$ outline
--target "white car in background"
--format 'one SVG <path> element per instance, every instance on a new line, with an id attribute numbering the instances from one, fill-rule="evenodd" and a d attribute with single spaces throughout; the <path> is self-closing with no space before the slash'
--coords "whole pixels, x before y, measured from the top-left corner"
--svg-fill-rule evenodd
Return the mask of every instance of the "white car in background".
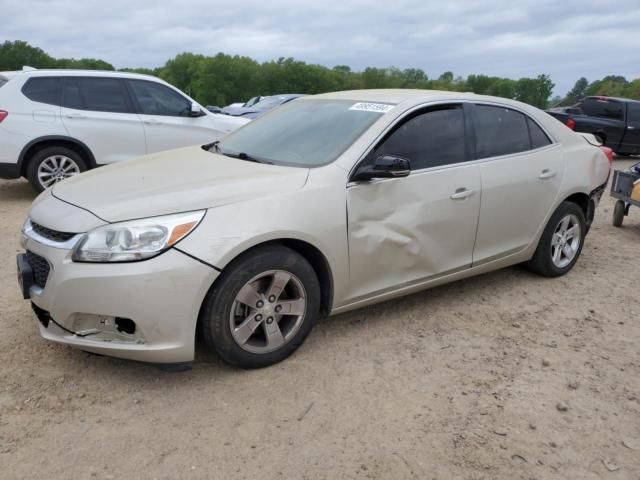
<path id="1" fill-rule="evenodd" d="M 0 73 L 0 178 L 27 178 L 37 191 L 41 191 L 59 181 L 92 168 L 174 148 L 213 142 L 249 121 L 212 113 L 176 88 L 153 76 L 119 72 L 64 70 L 30 70 Z"/>

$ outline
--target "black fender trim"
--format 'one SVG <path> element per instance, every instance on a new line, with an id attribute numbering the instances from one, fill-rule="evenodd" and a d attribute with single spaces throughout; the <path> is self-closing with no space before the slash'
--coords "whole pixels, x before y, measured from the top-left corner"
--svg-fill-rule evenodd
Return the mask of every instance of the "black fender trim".
<path id="1" fill-rule="evenodd" d="M 0 178 L 5 179 L 16 179 L 20 177 L 20 170 L 17 164 L 13 163 L 0 163 Z"/>
<path id="2" fill-rule="evenodd" d="M 39 137 L 29 142 L 22 150 L 19 156 L 17 164 L 18 168 L 18 171 L 24 174 L 24 164 L 27 160 L 26 155 L 29 150 L 36 145 L 43 142 L 60 141 L 69 142 L 75 144 L 87 153 L 88 167 L 94 169 L 97 165 L 94 155 L 87 145 L 80 141 L 72 137 L 57 135 L 49 135 L 45 136 Z"/>

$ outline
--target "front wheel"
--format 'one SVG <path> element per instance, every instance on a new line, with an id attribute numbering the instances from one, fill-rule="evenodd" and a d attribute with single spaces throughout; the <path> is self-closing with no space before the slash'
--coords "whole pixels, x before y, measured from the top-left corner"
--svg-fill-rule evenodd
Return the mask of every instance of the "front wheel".
<path id="1" fill-rule="evenodd" d="M 278 245 L 259 247 L 236 260 L 225 269 L 208 294 L 200 320 L 200 326 L 203 338 L 208 347 L 216 351 L 226 362 L 244 368 L 261 368 L 279 362 L 295 351 L 303 342 L 311 330 L 319 315 L 320 299 L 320 285 L 314 269 L 306 259 L 291 249 Z"/>
<path id="2" fill-rule="evenodd" d="M 573 268 L 581 252 L 586 232 L 586 224 L 584 212 L 579 206 L 571 202 L 562 202 L 551 217 L 541 237 L 533 258 L 527 263 L 527 267 L 534 272 L 547 277 L 557 277 L 565 274 Z"/>
<path id="3" fill-rule="evenodd" d="M 53 146 L 44 148 L 36 152 L 29 160 L 27 171 L 27 178 L 36 191 L 41 192 L 46 189 L 63 180 L 79 174 L 87 169 L 86 163 L 78 153 L 68 148 L 60 146 Z"/>

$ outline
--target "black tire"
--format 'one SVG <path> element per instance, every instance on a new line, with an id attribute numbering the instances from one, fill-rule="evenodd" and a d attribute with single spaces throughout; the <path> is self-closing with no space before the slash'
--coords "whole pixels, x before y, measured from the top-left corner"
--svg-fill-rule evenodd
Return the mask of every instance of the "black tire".
<path id="1" fill-rule="evenodd" d="M 614 207 L 613 215 L 613 219 L 612 223 L 614 227 L 620 227 L 622 226 L 625 214 L 626 206 L 625 202 L 621 200 L 617 200 Z"/>
<path id="2" fill-rule="evenodd" d="M 26 175 L 33 188 L 38 192 L 44 191 L 48 186 L 42 183 L 38 175 L 38 170 L 45 160 L 49 158 L 58 156 L 67 158 L 74 162 L 80 172 L 87 171 L 88 162 L 84 159 L 75 151 L 62 146 L 50 146 L 37 151 L 31 157 L 28 161 Z M 58 182 L 55 180 L 52 185 Z"/>
<path id="3" fill-rule="evenodd" d="M 530 261 L 526 263 L 526 267 L 531 271 L 540 275 L 548 277 L 556 277 L 564 275 L 572 269 L 579 257 L 584 244 L 586 232 L 586 223 L 584 211 L 577 204 L 565 201 L 561 203 L 551 217 L 543 232 L 534 255 Z M 579 245 L 574 257 L 566 266 L 560 267 L 553 262 L 552 255 L 552 241 L 554 234 L 562 219 L 568 215 L 573 215 L 577 218 L 580 228 Z"/>
<path id="4" fill-rule="evenodd" d="M 267 245 L 253 249 L 232 262 L 216 281 L 206 297 L 199 322 L 200 333 L 207 347 L 216 351 L 223 360 L 235 366 L 247 369 L 266 367 L 281 361 L 294 352 L 305 340 L 319 316 L 321 292 L 320 284 L 313 268 L 306 259 L 291 249 L 278 245 Z M 240 290 L 255 277 L 273 270 L 282 271 L 292 274 L 304 287 L 306 306 L 301 322 L 290 338 L 276 350 L 264 353 L 253 353 L 240 346 L 233 336 L 231 324 L 231 313 Z M 264 333 L 265 339 L 267 326 L 263 323 L 263 328 L 256 328 L 257 335 Z"/>

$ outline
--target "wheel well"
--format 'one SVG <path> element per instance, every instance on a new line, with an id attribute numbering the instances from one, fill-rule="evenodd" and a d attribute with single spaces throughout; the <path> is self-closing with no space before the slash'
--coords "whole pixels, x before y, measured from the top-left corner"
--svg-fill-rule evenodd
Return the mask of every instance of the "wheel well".
<path id="1" fill-rule="evenodd" d="M 333 276 L 328 262 L 323 254 L 314 246 L 307 242 L 295 239 L 279 239 L 265 242 L 255 245 L 236 256 L 232 261 L 242 255 L 246 255 L 256 248 L 268 245 L 281 245 L 293 250 L 305 258 L 310 264 L 316 273 L 321 286 L 321 296 L 320 311 L 323 316 L 328 315 L 331 310 L 333 299 Z"/>
<path id="2" fill-rule="evenodd" d="M 283 239 L 271 243 L 279 243 L 295 251 L 305 258 L 311 265 L 315 271 L 321 286 L 321 305 L 320 310 L 322 315 L 328 315 L 331 310 L 333 299 L 333 276 L 328 261 L 321 251 L 314 246 L 307 242 L 295 239 Z"/>
<path id="3" fill-rule="evenodd" d="M 54 146 L 62 146 L 72 150 L 82 157 L 82 159 L 86 160 L 87 168 L 93 168 L 96 166 L 94 157 L 90 150 L 85 146 L 72 140 L 64 139 L 44 139 L 27 146 L 20 156 L 20 173 L 23 177 L 26 175 L 28 164 L 33 155 L 42 149 Z"/>
<path id="4" fill-rule="evenodd" d="M 594 214 L 594 209 L 591 203 L 589 195 L 582 193 L 575 193 L 565 199 L 565 201 L 573 203 L 577 205 L 583 210 L 587 224 L 587 226 L 590 226 L 593 220 Z"/>

